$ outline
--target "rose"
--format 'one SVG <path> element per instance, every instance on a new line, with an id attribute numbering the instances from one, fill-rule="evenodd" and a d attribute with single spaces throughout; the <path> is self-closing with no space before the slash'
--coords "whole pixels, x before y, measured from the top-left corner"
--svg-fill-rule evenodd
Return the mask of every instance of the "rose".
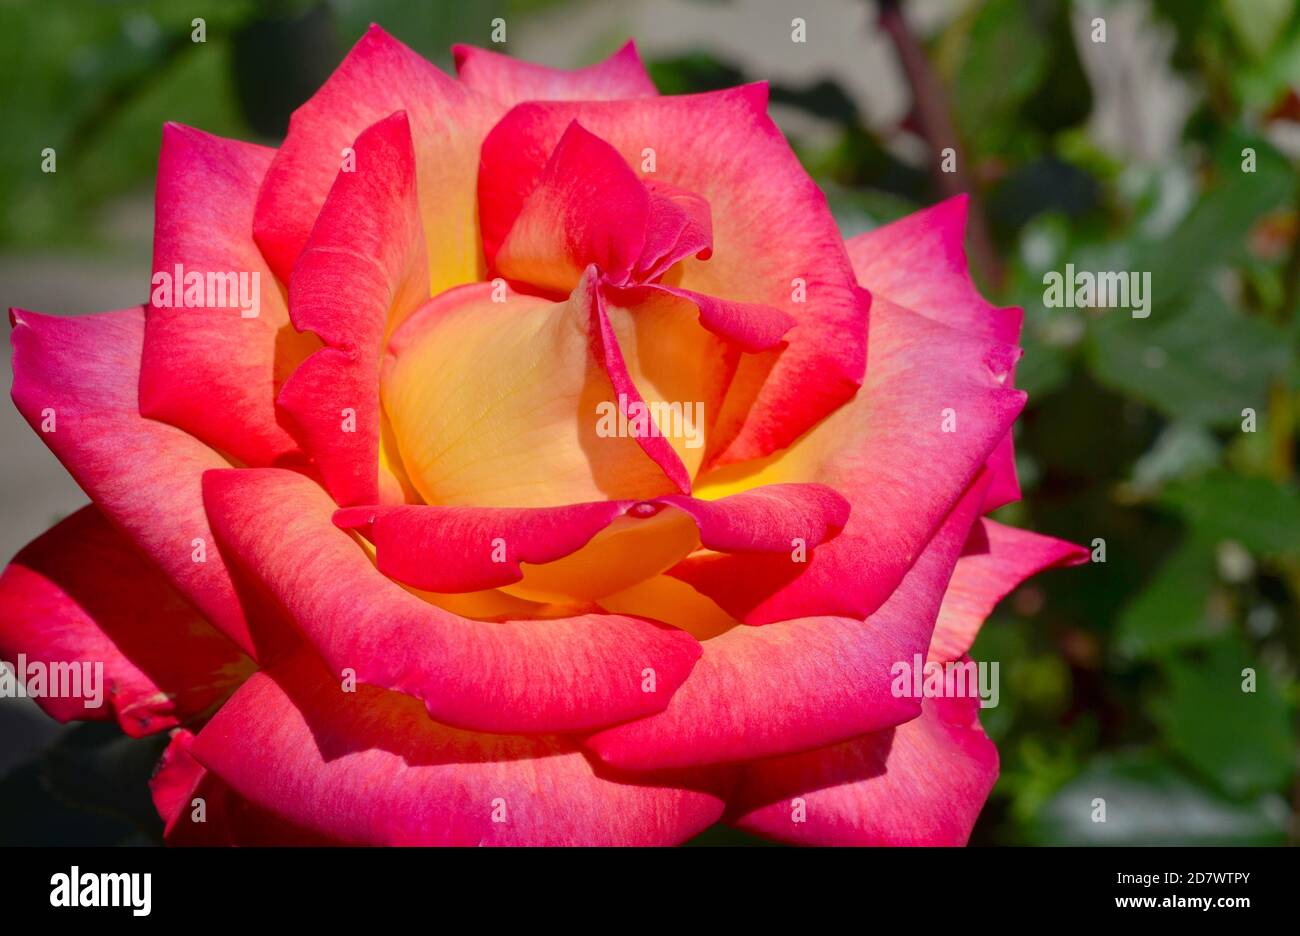
<path id="1" fill-rule="evenodd" d="M 1018 496 L 1009 433 L 1025 396 L 1010 386 L 1021 312 L 990 306 L 971 286 L 961 246 L 966 202 L 957 198 L 842 244 L 822 197 L 767 116 L 765 87 L 658 98 L 631 44 L 602 64 L 567 73 L 459 47 L 455 81 L 374 27 L 294 119 L 278 152 L 172 125 L 164 129 L 157 184 L 154 277 L 148 306 L 75 319 L 13 311 L 15 404 L 94 501 L 25 548 L 0 578 L 0 651 L 6 659 L 103 662 L 110 704 L 95 711 L 65 697 L 39 700 L 55 718 L 114 718 L 132 735 L 175 729 L 152 788 L 171 843 L 678 843 L 720 819 L 786 842 L 964 843 L 997 773 L 997 752 L 979 729 L 976 698 L 922 697 L 919 661 L 960 662 L 993 603 L 1036 570 L 1081 559 L 1078 548 L 981 517 Z"/>

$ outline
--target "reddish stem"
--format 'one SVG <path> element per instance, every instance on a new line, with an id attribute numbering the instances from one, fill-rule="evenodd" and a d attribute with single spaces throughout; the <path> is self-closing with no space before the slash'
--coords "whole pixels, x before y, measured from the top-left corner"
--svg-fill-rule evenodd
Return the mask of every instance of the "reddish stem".
<path id="1" fill-rule="evenodd" d="M 894 44 L 902 67 L 912 89 L 916 122 L 931 148 L 933 170 L 940 189 L 948 196 L 964 193 L 969 194 L 968 242 L 972 259 L 984 282 L 995 291 L 1003 286 L 1004 271 L 992 243 L 979 194 L 969 171 L 953 120 L 946 90 L 930 65 L 920 44 L 908 27 L 902 12 L 900 0 L 881 0 L 879 22 Z M 956 154 L 955 171 L 943 173 L 939 156 L 948 147 Z"/>

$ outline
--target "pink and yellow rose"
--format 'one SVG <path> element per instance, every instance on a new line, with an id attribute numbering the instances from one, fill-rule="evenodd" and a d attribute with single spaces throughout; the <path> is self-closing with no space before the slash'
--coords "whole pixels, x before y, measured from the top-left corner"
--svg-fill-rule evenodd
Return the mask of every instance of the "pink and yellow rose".
<path id="1" fill-rule="evenodd" d="M 962 248 L 965 202 L 956 198 L 844 243 L 820 193 L 767 115 L 765 85 L 680 97 L 658 97 L 631 43 L 599 65 L 564 72 L 458 46 L 453 79 L 374 27 L 295 117 L 279 150 L 167 125 L 158 166 L 154 270 L 183 280 L 144 306 L 73 319 L 13 310 L 14 402 L 93 501 L 22 550 L 0 579 L 0 657 L 104 661 L 110 704 L 93 712 L 68 699 L 42 700 L 55 718 L 113 717 L 129 735 L 174 732 L 153 786 L 171 843 L 566 844 L 681 843 L 717 821 L 793 843 L 953 844 L 965 841 L 997 774 L 997 752 L 979 728 L 977 699 L 900 695 L 892 675 L 899 663 L 962 661 L 991 606 L 1030 574 L 1082 558 L 1079 548 L 984 518 L 1018 496 L 1010 433 L 1025 396 L 1012 386 L 1021 312 L 988 304 L 971 285 Z M 183 269 L 256 282 L 255 314 L 199 288 L 185 301 Z"/>

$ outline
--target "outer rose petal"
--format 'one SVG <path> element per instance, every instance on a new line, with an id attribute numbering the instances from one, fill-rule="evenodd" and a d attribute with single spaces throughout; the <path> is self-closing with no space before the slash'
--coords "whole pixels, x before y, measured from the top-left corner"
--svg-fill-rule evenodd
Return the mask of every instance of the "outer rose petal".
<path id="1" fill-rule="evenodd" d="M 823 194 L 807 175 L 765 112 L 766 90 L 758 85 L 714 93 L 616 102 L 528 103 L 515 107 L 484 140 L 479 179 L 479 197 L 484 249 L 491 264 L 566 128 L 575 118 L 589 131 L 612 145 L 638 173 L 703 197 L 712 211 L 713 255 L 706 261 L 684 258 L 672 285 L 722 299 L 773 307 L 792 316 L 798 322 L 783 353 L 769 352 L 743 360 L 713 443 L 722 462 L 760 457 L 788 444 L 851 397 L 861 382 L 865 361 L 867 296 L 858 289 Z M 654 173 L 640 172 L 652 157 Z"/>
<path id="2" fill-rule="evenodd" d="M 205 502 L 220 540 L 286 611 L 336 674 L 352 668 L 358 681 L 398 690 L 424 700 L 432 717 L 444 722 L 484 731 L 572 731 L 592 728 L 660 710 L 700 656 L 699 644 L 689 634 L 651 622 L 617 615 L 586 615 L 568 618 L 487 623 L 465 619 L 412 595 L 381 574 L 350 535 L 332 526 L 333 504 L 321 489 L 302 475 L 274 468 L 209 472 L 204 479 Z M 656 692 L 641 689 L 647 667 L 655 672 Z"/>
<path id="3" fill-rule="evenodd" d="M 986 513 L 1020 500 L 1021 494 L 1015 460 L 1012 431 L 1008 431 L 991 454 L 988 463 L 992 480 L 990 485 L 988 498 L 983 508 Z M 1014 380 L 1014 371 L 1008 376 L 1007 385 L 1012 387 Z"/>
<path id="4" fill-rule="evenodd" d="M 60 318 L 11 309 L 14 380 L 12 395 L 18 409 L 110 521 L 126 534 L 204 616 L 246 652 L 255 655 L 254 640 L 227 567 L 216 550 L 202 503 L 200 475 L 207 469 L 230 467 L 220 455 L 180 429 L 140 416 L 138 409 L 139 364 L 144 330 L 142 307 L 75 318 Z M 207 544 L 206 563 L 192 561 L 196 538 Z M 55 431 L 42 431 L 42 425 L 52 413 Z"/>
<path id="5" fill-rule="evenodd" d="M 278 403 L 288 415 L 305 451 L 315 460 L 327 489 L 344 506 L 361 503 L 403 499 L 398 480 L 381 468 L 380 361 L 387 335 L 428 297 L 428 275 L 415 191 L 414 159 L 406 114 L 396 113 L 366 129 L 355 141 L 356 171 L 340 171 L 293 272 L 289 290 L 290 313 L 297 329 L 316 333 L 326 345 L 297 368 L 282 388 Z"/>
<path id="6" fill-rule="evenodd" d="M 873 293 L 936 320 L 968 332 L 1008 344 L 1018 343 L 1023 314 L 1019 307 L 997 308 L 982 298 L 971 279 L 963 244 L 966 226 L 969 198 L 962 194 L 851 239 L 846 244 L 858 281 Z M 985 511 L 1018 500 L 1020 496 L 1010 432 L 990 457 L 993 478 Z"/>
<path id="7" fill-rule="evenodd" d="M 806 563 L 790 562 L 788 557 L 694 556 L 669 574 L 685 580 L 744 622 L 759 624 L 818 614 L 865 617 L 882 604 L 1005 435 L 1024 403 L 1024 394 L 1002 384 L 1019 350 L 952 329 L 879 299 L 873 304 L 871 365 L 861 394 L 793 447 L 766 461 L 732 466 L 699 479 L 697 495 L 707 498 L 762 484 L 794 480 L 823 482 L 848 498 L 853 510 L 841 535 L 815 551 Z M 944 429 L 949 415 L 956 421 L 951 432 Z"/>
<path id="8" fill-rule="evenodd" d="M 431 293 L 477 279 L 483 270 L 476 217 L 475 183 L 481 140 L 503 112 L 502 106 L 450 77 L 378 27 L 373 25 L 317 93 L 293 114 L 288 133 L 265 178 L 255 212 L 254 235 L 268 263 L 282 281 L 286 283 L 345 157 L 343 152 L 365 128 L 401 109 L 408 113 L 414 147 L 420 211 L 428 256 Z"/>
<path id="9" fill-rule="evenodd" d="M 662 713 L 594 733 L 585 744 L 607 762 L 628 769 L 656 769 L 767 757 L 824 745 L 913 719 L 920 708 L 916 700 L 893 696 L 891 668 L 927 648 L 940 601 L 985 489 L 981 482 L 970 489 L 888 601 L 867 621 L 830 617 L 785 621 L 763 628 L 737 627 L 703 643 L 703 657 Z"/>
<path id="10" fill-rule="evenodd" d="M 0 657 L 12 663 L 23 653 L 29 663 L 91 663 L 103 666 L 102 707 L 87 709 L 84 698 L 37 698 L 42 708 L 59 721 L 116 719 L 125 732 L 134 738 L 166 729 L 203 712 L 230 693 L 253 669 L 251 662 L 225 637 L 200 618 L 157 570 L 144 560 L 92 505 L 65 519 L 21 550 L 0 576 Z"/>
<path id="11" fill-rule="evenodd" d="M 172 123 L 164 125 L 155 199 L 154 271 L 172 280 L 171 307 L 147 306 L 139 392 L 141 414 L 178 426 L 249 465 L 267 465 L 293 452 L 297 446 L 277 421 L 274 403 L 276 390 L 298 355 L 280 347 L 307 344 L 290 327 L 284 297 L 252 238 L 253 208 L 258 188 L 275 150 L 221 138 Z M 222 307 L 183 307 L 184 279 L 176 277 L 177 269 L 201 275 L 229 273 L 259 278 L 257 318 L 243 318 L 238 287 Z"/>
<path id="12" fill-rule="evenodd" d="M 969 650 L 985 620 L 999 601 L 1030 577 L 1051 568 L 1075 565 L 1087 561 L 1090 552 L 1082 547 L 1060 540 L 981 519 L 972 530 L 941 606 L 929 652 L 929 660 L 944 662 L 957 659 Z"/>
<path id="13" fill-rule="evenodd" d="M 964 245 L 969 196 L 962 194 L 850 239 L 846 245 L 858 282 L 876 295 L 958 329 L 1005 344 L 1014 344 L 1018 341 L 1024 311 L 1017 307 L 998 308 L 982 298 L 970 276 Z"/>
<path id="14" fill-rule="evenodd" d="M 174 733 L 149 784 L 155 807 L 163 820 L 165 841 L 170 846 L 322 846 L 338 843 L 318 834 L 305 830 L 242 798 L 220 779 L 194 760 L 190 752 L 195 737 L 189 730 L 181 729 Z M 196 814 L 197 804 L 201 801 L 202 812 Z"/>
<path id="15" fill-rule="evenodd" d="M 925 699 L 920 717 L 897 727 L 826 748 L 748 765 L 729 806 L 730 824 L 757 834 L 793 844 L 815 845 L 964 846 L 998 773 L 998 752 L 979 727 L 977 699 Z M 802 799 L 802 821 L 794 822 L 795 798 Z"/>
<path id="16" fill-rule="evenodd" d="M 455 44 L 452 49 L 458 77 L 466 85 L 507 106 L 530 100 L 610 100 L 656 96 L 658 92 L 645 70 L 633 41 L 629 41 L 605 61 L 570 71 L 562 70 L 524 61 L 469 45 Z"/>
<path id="17" fill-rule="evenodd" d="M 690 487 L 684 468 L 665 438 L 638 439 L 599 435 L 599 407 L 637 393 L 628 370 L 639 358 L 624 358 L 606 323 L 592 279 L 587 276 L 567 302 L 559 303 L 506 290 L 496 302 L 497 287 L 487 282 L 444 293 L 420 309 L 391 339 L 381 378 L 384 404 L 409 478 L 427 503 L 464 506 L 551 507 L 612 498 L 641 499 Z"/>
<path id="18" fill-rule="evenodd" d="M 411 845 L 671 844 L 685 840 L 717 820 L 723 810 L 716 778 L 657 776 L 647 782 L 596 766 L 568 739 L 542 735 L 520 736 L 478 734 L 454 729 L 430 720 L 418 702 L 400 694 L 360 685 L 356 693 L 345 693 L 314 659 L 301 655 L 253 677 L 198 735 L 193 754 L 244 797 L 296 823 L 341 840 L 357 843 Z"/>

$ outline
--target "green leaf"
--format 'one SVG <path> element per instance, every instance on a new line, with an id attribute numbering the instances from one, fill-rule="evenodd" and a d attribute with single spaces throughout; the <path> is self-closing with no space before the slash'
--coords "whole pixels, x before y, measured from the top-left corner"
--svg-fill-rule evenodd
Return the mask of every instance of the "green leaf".
<path id="1" fill-rule="evenodd" d="M 965 41 L 965 50 L 956 74 L 950 84 L 954 99 L 954 111 L 967 137 L 979 152 L 997 151 L 1017 129 L 1020 104 L 1034 92 L 1046 74 L 1048 62 L 1048 46 L 1043 35 L 1024 14 L 1019 0 L 991 0 L 978 8 Z"/>
<path id="2" fill-rule="evenodd" d="M 653 82 L 662 94 L 673 95 L 705 92 L 731 87 L 746 80 L 744 73 L 732 63 L 723 61 L 708 52 L 697 51 L 673 58 L 653 59 L 647 63 L 647 68 Z"/>
<path id="3" fill-rule="evenodd" d="M 1179 656 L 1165 661 L 1166 691 L 1152 701 L 1152 712 L 1172 750 L 1228 794 L 1239 796 L 1283 787 L 1295 771 L 1295 740 L 1287 704 L 1266 669 L 1258 665 L 1237 638 L 1226 638 L 1211 645 L 1201 658 Z M 1243 670 L 1254 670 L 1254 691 L 1243 691 Z"/>
<path id="4" fill-rule="evenodd" d="M 150 184 L 157 163 L 160 126 L 171 119 L 228 137 L 248 134 L 235 106 L 228 74 L 228 30 L 248 15 L 252 6 L 245 3 L 209 4 L 201 13 L 207 19 L 208 42 L 190 41 L 192 11 L 167 3 L 97 4 L 50 2 L 39 4 L 0 4 L 0 53 L 12 77 L 5 95 L 7 132 L 0 141 L 0 240 L 30 247 L 50 242 L 93 240 L 95 209 L 111 196 Z M 57 150 L 57 172 L 42 173 L 40 153 L 46 146 Z M 39 32 L 40 43 L 29 38 Z"/>
<path id="5" fill-rule="evenodd" d="M 1223 8 L 1228 22 L 1238 40 L 1248 52 L 1257 57 L 1263 56 L 1276 41 L 1284 25 L 1294 13 L 1294 0 L 1222 0 Z"/>
<path id="6" fill-rule="evenodd" d="M 1264 140 L 1230 133 L 1214 156 L 1223 181 L 1205 193 L 1170 235 L 1142 243 L 1136 251 L 1133 269 L 1151 272 L 1153 299 L 1152 321 L 1162 317 L 1186 295 L 1192 295 L 1207 282 L 1209 275 L 1236 254 L 1243 252 L 1249 230 L 1259 218 L 1285 204 L 1290 204 L 1295 190 L 1295 178 L 1286 159 Z M 1241 171 L 1241 148 L 1248 146 L 1256 150 L 1256 170 L 1251 173 Z"/>
<path id="7" fill-rule="evenodd" d="M 1043 341 L 1037 331 L 1026 330 L 1022 333 L 1021 342 L 1023 355 L 1016 368 L 1015 381 L 1017 388 L 1028 393 L 1031 401 L 1047 395 L 1062 387 L 1068 379 L 1070 371 L 1069 350 Z"/>
<path id="8" fill-rule="evenodd" d="M 1290 354 L 1284 333 L 1270 323 L 1241 315 L 1210 289 L 1203 289 L 1184 309 L 1174 310 L 1162 305 L 1154 278 L 1156 298 L 1150 319 L 1135 319 L 1121 310 L 1106 310 L 1090 322 L 1087 346 L 1089 366 L 1095 378 L 1105 386 L 1149 404 L 1177 421 L 1214 426 L 1239 426 L 1245 407 L 1262 412 L 1267 403 L 1270 380 L 1288 367 Z"/>
<path id="9" fill-rule="evenodd" d="M 1211 617 L 1208 609 L 1210 590 L 1215 574 L 1215 559 L 1212 545 L 1190 537 L 1160 567 L 1155 576 L 1124 609 L 1117 622 L 1116 649 L 1125 658 L 1146 658 L 1173 648 L 1210 639 L 1226 630 L 1227 621 Z"/>
<path id="10" fill-rule="evenodd" d="M 1285 800 L 1275 794 L 1237 803 L 1202 787 L 1153 751 L 1141 751 L 1098 757 L 1078 776 L 1055 794 L 1030 824 L 1026 835 L 1033 845 L 1246 845 L 1279 844 L 1285 840 L 1288 818 Z M 1106 821 L 1094 821 L 1099 799 L 1104 801 Z"/>
<path id="11" fill-rule="evenodd" d="M 1300 553 L 1300 497 L 1294 489 L 1284 487 L 1266 479 L 1216 472 L 1200 478 L 1186 480 L 1170 486 L 1160 501 L 1180 513 L 1201 537 L 1210 541 L 1235 540 L 1259 556 L 1270 557 Z"/>
<path id="12" fill-rule="evenodd" d="M 1220 448 L 1213 435 L 1200 426 L 1183 423 L 1174 423 L 1164 428 L 1150 449 L 1135 462 L 1132 471 L 1131 487 L 1136 491 L 1143 493 L 1153 492 L 1166 482 L 1198 475 L 1216 466 L 1219 460 Z"/>
<path id="13" fill-rule="evenodd" d="M 1268 54 L 1241 64 L 1234 69 L 1231 78 L 1234 91 L 1245 107 L 1264 109 L 1276 102 L 1283 90 L 1295 82 L 1295 77 L 1300 71 L 1300 17 L 1293 21 L 1289 33 L 1273 44 Z"/>

